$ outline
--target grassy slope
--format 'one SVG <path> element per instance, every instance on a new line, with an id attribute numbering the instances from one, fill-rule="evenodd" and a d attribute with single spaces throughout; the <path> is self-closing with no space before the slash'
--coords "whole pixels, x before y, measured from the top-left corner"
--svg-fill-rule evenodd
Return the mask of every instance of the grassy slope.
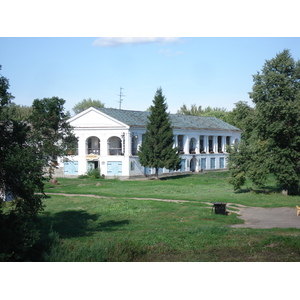
<path id="1" fill-rule="evenodd" d="M 45 210 L 40 217 L 41 223 L 46 231 L 52 226 L 52 235 L 56 242 L 44 257 L 49 261 L 300 261 L 300 231 L 296 229 L 232 229 L 228 225 L 241 222 L 235 214 L 228 216 L 211 214 L 211 206 L 200 202 L 211 202 L 220 201 L 267 207 L 293 206 L 300 197 L 286 197 L 279 194 L 234 193 L 227 183 L 227 173 L 216 173 L 218 172 L 164 180 L 134 181 L 76 179 L 58 179 L 60 185 L 56 186 L 47 185 L 46 191 L 76 194 L 94 194 L 113 198 L 97 198 L 65 196 L 50 196 L 44 200 Z M 192 202 L 177 203 L 146 200 L 132 200 L 137 197 L 188 200 Z"/>
<path id="2" fill-rule="evenodd" d="M 174 177 L 170 177 L 162 180 L 133 180 L 129 181 L 109 180 L 73 179 L 61 178 L 59 180 L 60 185 L 54 186 L 47 183 L 45 192 L 77 194 L 86 194 L 110 197 L 135 198 L 152 198 L 167 199 L 184 200 L 204 202 L 224 202 L 244 204 L 248 206 L 267 207 L 282 207 L 280 206 L 294 207 L 299 201 L 300 197 L 288 197 L 276 192 L 276 187 L 270 178 L 268 189 L 265 189 L 263 193 L 247 192 L 241 191 L 237 193 L 233 191 L 232 186 L 228 184 L 228 172 L 210 172 L 208 173 Z"/>

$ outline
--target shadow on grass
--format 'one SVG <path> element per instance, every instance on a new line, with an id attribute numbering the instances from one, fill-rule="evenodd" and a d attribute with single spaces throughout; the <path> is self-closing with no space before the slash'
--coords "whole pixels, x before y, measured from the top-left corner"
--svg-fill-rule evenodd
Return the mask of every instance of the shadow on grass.
<path id="1" fill-rule="evenodd" d="M 90 214 L 83 210 L 69 210 L 65 211 L 59 212 L 53 215 L 44 215 L 40 216 L 41 226 L 46 230 L 50 228 L 55 232 L 57 232 L 61 238 L 68 238 L 84 236 L 88 236 L 98 231 L 112 231 L 116 230 L 121 226 L 129 224 L 129 221 L 127 220 L 116 221 L 112 220 L 104 222 L 99 222 L 100 215 L 96 214 Z"/>
<path id="2" fill-rule="evenodd" d="M 250 188 L 240 189 L 234 192 L 237 194 L 250 193 L 250 192 L 256 194 L 285 194 L 282 187 L 274 186 L 264 186 L 266 187 L 254 188 Z M 300 196 L 300 190 L 291 190 L 288 195 L 291 196 Z"/>
<path id="3" fill-rule="evenodd" d="M 159 177 L 158 179 L 162 180 L 181 179 L 190 177 L 194 174 L 185 174 L 181 175 L 174 175 Z"/>

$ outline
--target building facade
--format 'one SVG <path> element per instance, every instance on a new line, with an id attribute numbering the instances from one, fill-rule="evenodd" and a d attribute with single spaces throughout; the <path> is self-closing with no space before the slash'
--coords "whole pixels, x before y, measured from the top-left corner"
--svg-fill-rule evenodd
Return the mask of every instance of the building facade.
<path id="1" fill-rule="evenodd" d="M 122 110 L 118 109 L 102 108 L 98 109 L 90 108 L 72 117 L 69 121 L 71 126 L 73 126 L 75 135 L 78 137 L 78 144 L 74 153 L 70 152 L 70 156 L 64 157 L 58 159 L 58 167 L 54 176 L 64 176 L 68 177 L 82 175 L 95 168 L 99 168 L 101 173 L 107 177 L 117 177 L 128 178 L 136 176 L 147 176 L 155 173 L 155 169 L 141 167 L 137 153 L 139 148 L 142 143 L 146 128 L 149 112 Z M 241 137 L 241 130 L 225 122 L 213 117 L 204 117 L 170 114 L 174 137 L 174 147 L 178 147 L 182 160 L 181 165 L 181 169 L 175 172 L 198 172 L 202 170 L 225 169 L 227 165 L 226 158 L 228 155 L 226 152 L 226 145 L 232 145 L 239 142 Z M 176 171 L 171 170 L 161 169 L 158 173 L 172 173 Z"/>

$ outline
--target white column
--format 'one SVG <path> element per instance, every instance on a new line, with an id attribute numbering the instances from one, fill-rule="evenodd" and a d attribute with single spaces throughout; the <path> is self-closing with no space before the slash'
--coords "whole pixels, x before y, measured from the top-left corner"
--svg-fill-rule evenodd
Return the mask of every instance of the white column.
<path id="1" fill-rule="evenodd" d="M 178 136 L 176 135 L 173 136 L 174 141 L 173 146 L 175 149 L 178 145 Z"/>
<path id="2" fill-rule="evenodd" d="M 190 138 L 189 137 L 185 135 L 184 138 L 184 150 L 185 154 L 189 154 L 189 146 Z"/>
<path id="3" fill-rule="evenodd" d="M 222 151 L 225 152 L 226 148 L 226 137 L 224 136 L 222 136 Z"/>
<path id="4" fill-rule="evenodd" d="M 214 153 L 217 153 L 218 151 L 217 147 L 218 149 L 218 142 L 217 144 L 218 140 L 218 137 L 217 136 L 213 136 L 213 149 Z"/>

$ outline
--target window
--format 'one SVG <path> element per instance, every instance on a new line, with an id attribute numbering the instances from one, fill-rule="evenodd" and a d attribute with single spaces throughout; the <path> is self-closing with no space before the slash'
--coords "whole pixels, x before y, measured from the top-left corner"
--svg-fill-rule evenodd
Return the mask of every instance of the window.
<path id="1" fill-rule="evenodd" d="M 135 165 L 133 161 L 130 162 L 130 168 L 132 172 L 135 168 Z"/>
<path id="2" fill-rule="evenodd" d="M 110 137 L 108 140 L 108 154 L 111 155 L 122 155 L 122 143 L 120 138 L 115 136 L 114 137 Z"/>
<path id="3" fill-rule="evenodd" d="M 93 154 L 100 155 L 100 139 L 94 136 L 93 137 L 89 137 L 87 140 L 86 147 L 86 153 L 89 154 Z"/>
<path id="4" fill-rule="evenodd" d="M 185 137 L 182 135 L 178 135 L 178 150 L 182 152 L 184 151 L 183 138 Z"/>
<path id="5" fill-rule="evenodd" d="M 78 141 L 74 141 L 74 143 L 72 143 L 68 149 L 68 155 L 78 155 Z"/>
<path id="6" fill-rule="evenodd" d="M 221 169 L 225 168 L 224 157 L 221 157 L 220 160 L 220 169 Z"/>
<path id="7" fill-rule="evenodd" d="M 214 169 L 216 168 L 215 163 L 215 158 L 211 158 L 211 167 L 209 168 Z"/>
<path id="8" fill-rule="evenodd" d="M 137 155 L 137 140 L 138 142 L 137 137 L 138 136 L 134 135 L 132 137 L 131 143 L 131 147 L 132 155 Z"/>

